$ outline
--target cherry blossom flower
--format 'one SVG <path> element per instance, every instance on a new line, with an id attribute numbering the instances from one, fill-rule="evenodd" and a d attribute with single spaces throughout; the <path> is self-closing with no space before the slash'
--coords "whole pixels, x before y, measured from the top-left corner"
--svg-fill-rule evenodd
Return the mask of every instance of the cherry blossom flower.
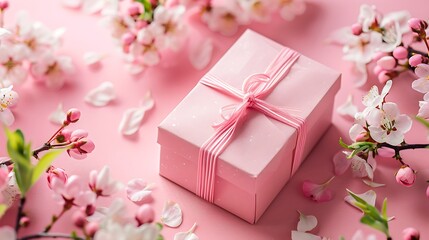
<path id="1" fill-rule="evenodd" d="M 390 81 L 387 81 L 380 94 L 376 85 L 372 86 L 369 92 L 363 97 L 362 101 L 363 105 L 367 108 L 363 111 L 364 116 L 368 116 L 366 115 L 371 111 L 376 108 L 381 108 L 382 104 L 384 101 L 392 86 L 392 80 L 388 80 Z"/>
<path id="2" fill-rule="evenodd" d="M 271 15 L 274 11 L 277 8 L 272 0 L 238 0 L 239 3 L 241 8 L 249 15 L 250 19 L 252 19 L 261 22 L 266 22 L 270 21 L 271 17 Z"/>
<path id="3" fill-rule="evenodd" d="M 84 130 L 79 129 L 72 132 L 70 138 L 71 143 L 72 141 L 72 145 L 70 149 L 67 149 L 67 154 L 68 152 L 69 156 L 79 160 L 86 158 L 87 154 L 92 152 L 95 148 L 94 144 L 91 140 L 87 138 L 88 134 L 89 133 Z"/>
<path id="4" fill-rule="evenodd" d="M 48 185 L 52 190 L 52 182 L 54 178 L 55 178 L 61 181 L 65 184 L 67 183 L 68 176 L 64 169 L 60 168 L 56 168 L 52 166 L 48 169 L 47 176 Z"/>
<path id="5" fill-rule="evenodd" d="M 423 101 L 419 101 L 419 111 L 417 115 L 419 117 L 427 119 L 429 118 L 429 95 L 427 92 L 424 96 L 424 97 Z"/>
<path id="6" fill-rule="evenodd" d="M 404 134 L 411 129 L 412 121 L 407 115 L 398 113 L 400 112 L 396 104 L 391 102 L 387 102 L 382 105 L 382 109 L 375 109 L 368 114 L 367 121 L 370 126 L 368 128 L 370 132 L 371 137 L 376 141 L 380 143 L 384 143 L 385 142 L 389 144 L 396 145 L 400 144 L 404 139 Z"/>
<path id="7" fill-rule="evenodd" d="M 66 56 L 57 56 L 50 52 L 46 52 L 46 53 L 39 57 L 38 60 L 31 65 L 30 72 L 34 79 L 38 81 L 43 82 L 50 88 L 57 89 L 61 88 L 64 84 L 66 80 L 74 71 L 74 65 L 73 65 L 70 57 Z"/>
<path id="8" fill-rule="evenodd" d="M 120 13 L 116 12 L 111 12 L 113 13 L 109 13 L 103 14 L 103 18 L 99 22 L 111 31 L 110 32 L 113 38 L 119 40 L 123 35 L 129 31 L 129 29 L 134 29 L 135 22 L 134 21 L 130 16 L 126 15 L 120 15 Z"/>
<path id="9" fill-rule="evenodd" d="M 302 187 L 302 189 L 304 196 L 316 202 L 324 202 L 329 201 L 333 198 L 333 194 L 332 190 L 327 188 L 328 184 L 335 178 L 333 177 L 326 182 L 322 184 L 318 184 L 308 181 L 304 181 Z"/>
<path id="10" fill-rule="evenodd" d="M 204 12 L 203 11 L 202 20 L 207 23 L 208 28 L 213 31 L 218 32 L 226 36 L 230 36 L 236 33 L 239 26 L 247 22 L 248 20 L 246 16 L 242 13 L 240 8 L 233 4 L 222 6 L 212 6 L 210 11 Z M 234 2 L 233 0 L 229 2 Z"/>
<path id="11" fill-rule="evenodd" d="M 89 185 L 92 191 L 96 193 L 98 197 L 99 196 L 109 196 L 117 192 L 121 187 L 120 183 L 118 181 L 111 179 L 109 167 L 105 166 L 99 173 L 95 170 L 94 170 L 90 172 Z"/>
<path id="12" fill-rule="evenodd" d="M 422 93 L 426 93 L 429 92 L 429 65 L 425 64 L 419 64 L 415 69 L 415 74 L 419 77 L 416 81 L 415 79 L 412 84 L 412 88 L 417 91 Z"/>
<path id="13" fill-rule="evenodd" d="M 352 153 L 348 151 L 341 151 L 336 154 L 333 159 L 334 167 L 334 171 L 336 175 L 343 175 L 350 166 L 354 177 L 361 178 L 368 178 L 373 181 L 374 174 L 373 173 L 376 168 L 376 161 L 370 154 L 366 160 L 361 157 L 357 155 L 353 156 L 350 160 L 346 157 Z"/>
<path id="14" fill-rule="evenodd" d="M 25 81 L 27 77 L 27 72 L 23 65 L 23 61 L 25 60 L 25 52 L 24 48 L 20 45 L 13 45 L 9 46 L 3 45 L 0 48 L 0 78 L 2 82 L 3 87 L 9 86 L 13 83 L 19 84 Z"/>
<path id="15" fill-rule="evenodd" d="M 15 119 L 13 114 L 10 108 L 16 104 L 19 98 L 17 93 L 16 92 L 12 90 L 13 86 L 9 86 L 9 87 L 0 89 L 0 121 L 7 126 L 9 126 L 13 124 Z"/>
<path id="16" fill-rule="evenodd" d="M 185 12 L 185 7 L 181 5 L 171 8 L 166 8 L 161 5 L 156 8 L 154 12 L 154 20 L 150 26 L 154 28 L 153 32 L 161 34 L 156 34 L 157 40 L 163 48 L 169 48 L 174 50 L 178 50 L 181 45 L 181 43 L 186 35 L 186 28 L 183 20 L 183 16 Z"/>
<path id="17" fill-rule="evenodd" d="M 65 182 L 58 178 L 52 178 L 51 183 L 51 187 L 54 193 L 54 198 L 59 204 L 63 205 L 65 204 L 72 205 L 76 204 L 74 202 L 77 197 L 81 194 L 83 188 L 81 178 L 75 175 L 73 175 L 68 178 L 66 182 Z"/>
<path id="18" fill-rule="evenodd" d="M 137 63 L 141 63 L 142 65 L 153 66 L 159 63 L 160 59 L 160 55 L 159 51 L 161 47 L 156 39 L 157 34 L 155 31 L 160 29 L 153 28 L 152 25 L 142 29 L 137 33 L 137 39 L 134 43 L 130 45 L 130 52 L 134 59 Z"/>
<path id="19" fill-rule="evenodd" d="M 294 19 L 295 17 L 304 13 L 306 9 L 306 6 L 303 0 L 279 0 L 279 2 L 280 14 L 283 19 L 290 21 Z"/>

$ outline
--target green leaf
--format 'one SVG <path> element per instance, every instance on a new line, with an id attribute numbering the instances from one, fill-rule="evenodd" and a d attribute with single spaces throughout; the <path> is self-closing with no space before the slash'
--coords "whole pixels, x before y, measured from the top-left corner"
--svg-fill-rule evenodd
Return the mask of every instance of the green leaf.
<path id="1" fill-rule="evenodd" d="M 164 240 L 164 239 L 163 235 L 159 234 L 157 238 L 157 240 Z"/>
<path id="2" fill-rule="evenodd" d="M 364 215 L 361 219 L 360 222 L 369 226 L 384 233 L 387 236 L 389 236 L 388 225 L 387 227 L 387 222 L 381 222 L 377 221 L 369 216 L 368 215 Z"/>
<path id="3" fill-rule="evenodd" d="M 387 198 L 385 198 L 383 202 L 382 209 L 382 216 L 386 219 L 388 219 L 387 214 Z"/>
<path id="4" fill-rule="evenodd" d="M 5 204 L 0 204 L 0 220 L 4 214 L 8 208 L 9 207 Z"/>
<path id="5" fill-rule="evenodd" d="M 426 128 L 429 128 L 429 121 L 428 121 L 425 119 L 421 117 L 417 116 L 416 115 L 416 120 L 423 124 Z"/>
<path id="6" fill-rule="evenodd" d="M 55 151 L 52 151 L 47 153 L 42 157 L 39 160 L 37 164 L 34 168 L 31 181 L 33 185 L 37 180 L 38 180 L 43 173 L 44 172 L 46 171 L 54 160 L 56 158 L 64 151 L 58 150 Z"/>
<path id="7" fill-rule="evenodd" d="M 341 146 L 344 148 L 349 149 L 349 146 L 345 143 L 343 141 L 341 137 L 339 140 L 340 147 Z"/>
<path id="8" fill-rule="evenodd" d="M 160 232 L 163 228 L 163 224 L 158 222 L 156 222 L 155 225 L 159 230 Z"/>

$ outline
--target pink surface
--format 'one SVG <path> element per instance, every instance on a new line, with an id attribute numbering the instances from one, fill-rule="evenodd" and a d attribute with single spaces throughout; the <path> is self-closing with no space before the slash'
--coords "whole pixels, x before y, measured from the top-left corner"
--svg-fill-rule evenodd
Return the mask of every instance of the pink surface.
<path id="1" fill-rule="evenodd" d="M 297 141 L 297 130 L 280 117 L 276 119 L 255 108 L 245 109 L 245 116 L 233 134 L 231 140 L 226 144 L 223 152 L 219 155 L 214 172 L 214 188 L 206 187 L 214 192 L 214 203 L 252 223 L 258 220 L 269 204 L 300 164 L 303 159 L 330 125 L 334 97 L 340 86 L 339 73 L 290 50 L 288 55 L 284 53 L 278 62 L 286 62 L 285 57 L 293 54 L 299 59 L 288 62 L 293 63 L 286 73 L 280 77 L 270 76 L 279 81 L 267 95 L 260 99 L 288 114 L 292 114 L 305 120 L 305 127 L 302 126 L 301 140 Z M 198 84 L 166 118 L 159 127 L 158 141 L 161 145 L 160 174 L 193 192 L 197 192 L 199 175 L 197 170 L 198 154 L 204 143 L 223 128 L 214 129 L 212 124 L 221 121 L 220 110 L 225 106 L 241 103 L 227 92 L 209 87 L 204 84 Z M 275 60 L 284 47 L 252 31 L 246 31 L 201 81 L 207 82 L 214 78 L 227 84 L 237 91 L 241 91 L 244 80 L 253 74 L 264 73 Z M 271 67 L 269 71 L 278 73 L 282 68 L 276 69 Z M 236 192 L 232 198 L 230 192 Z M 285 114 L 285 120 L 290 118 Z M 313 82 L 317 77 L 318 83 Z M 168 151 L 165 155 L 162 151 Z"/>
<path id="2" fill-rule="evenodd" d="M 159 147 L 156 142 L 157 126 L 191 89 L 205 72 L 195 71 L 184 57 L 186 52 L 174 54 L 159 66 L 148 71 L 145 76 L 137 78 L 129 76 L 113 46 L 107 30 L 98 25 L 98 17 L 62 8 L 57 0 L 34 1 L 14 0 L 5 20 L 12 21 L 18 9 L 28 9 L 32 18 L 42 21 L 52 28 L 65 26 L 67 30 L 64 41 L 63 52 L 72 55 L 78 70 L 75 81 L 60 91 L 48 90 L 29 81 L 17 89 L 22 97 L 16 112 L 17 121 L 14 126 L 22 129 L 35 145 L 41 144 L 56 127 L 47 121 L 47 117 L 56 107 L 59 102 L 63 102 L 65 108 L 76 107 L 81 108 L 83 116 L 79 126 L 90 131 L 90 136 L 98 146 L 90 158 L 83 161 L 72 160 L 64 156 L 57 161 L 56 165 L 67 169 L 69 173 L 79 174 L 86 177 L 91 169 L 99 169 L 105 165 L 109 165 L 115 178 L 125 182 L 137 176 L 158 184 L 154 194 L 158 218 L 164 202 L 171 199 L 181 204 L 184 214 L 184 221 L 179 229 L 164 228 L 165 239 L 172 239 L 175 232 L 188 230 L 194 222 L 198 223 L 196 234 L 202 239 L 289 239 L 291 230 L 295 230 L 298 217 L 296 210 L 317 216 L 319 222 L 317 234 L 334 238 L 345 236 L 348 240 L 358 228 L 368 232 L 375 232 L 359 223 L 360 213 L 343 202 L 346 187 L 358 193 L 370 189 L 359 180 L 350 178 L 350 173 L 337 178 L 332 185 L 337 194 L 333 201 L 320 204 L 314 203 L 302 196 L 300 189 L 302 181 L 307 179 L 321 183 L 333 175 L 331 158 L 340 148 L 337 143 L 340 136 L 346 138 L 351 121 L 334 114 L 333 125 L 320 141 L 297 173 L 283 189 L 264 215 L 256 225 L 251 225 L 235 216 L 197 197 L 158 175 L 159 163 Z M 351 83 L 350 65 L 342 60 L 341 49 L 326 44 L 325 39 L 334 29 L 355 23 L 361 1 L 345 1 L 341 0 L 321 1 L 311 0 L 306 13 L 289 24 L 277 19 L 270 25 L 254 24 L 249 27 L 267 36 L 343 73 L 342 87 L 336 98 L 336 106 L 345 101 L 347 95 L 352 91 L 358 100 L 364 91 L 354 89 Z M 387 187 L 377 189 L 379 206 L 384 197 L 388 198 L 388 214 L 397 218 L 390 225 L 393 239 L 401 239 L 401 229 L 412 226 L 420 230 L 424 239 L 428 238 L 429 200 L 425 197 L 426 181 L 429 177 L 429 166 L 426 150 L 405 152 L 403 156 L 419 172 L 416 184 L 411 188 L 404 188 L 395 183 L 394 174 L 399 165 L 392 160 L 380 160 L 374 181 L 386 183 Z M 147 116 L 137 136 L 127 138 L 120 135 L 117 130 L 122 113 L 128 108 L 136 106 L 149 88 L 153 93 L 157 105 Z M 60 209 L 52 200 L 43 179 L 30 193 L 31 202 L 27 206 L 27 213 L 34 218 L 30 229 L 25 231 L 37 231 L 43 228 L 53 213 L 58 213 Z M 112 105 L 104 108 L 94 108 L 83 103 L 83 95 L 103 81 L 111 81 L 115 84 L 118 98 Z M 395 81 L 389 99 L 398 102 L 401 111 L 414 115 L 418 109 L 417 101 L 423 97 L 410 88 L 411 80 Z M 413 1 L 391 1 L 380 0 L 371 2 L 384 12 L 407 9 L 416 17 L 427 18 L 427 0 Z M 203 36 L 213 37 L 216 48 L 212 66 L 232 44 L 244 29 L 232 37 L 227 38 L 203 29 Z M 82 55 L 87 51 L 95 51 L 108 54 L 101 69 L 97 71 L 90 70 L 82 63 Z M 427 130 L 416 122 L 413 129 L 406 137 L 411 142 L 426 142 Z M 70 217 L 69 213 L 54 227 L 54 231 L 71 230 Z M 17 209 L 11 209 L 0 224 L 12 224 Z M 135 209 L 130 203 L 130 210 Z"/>

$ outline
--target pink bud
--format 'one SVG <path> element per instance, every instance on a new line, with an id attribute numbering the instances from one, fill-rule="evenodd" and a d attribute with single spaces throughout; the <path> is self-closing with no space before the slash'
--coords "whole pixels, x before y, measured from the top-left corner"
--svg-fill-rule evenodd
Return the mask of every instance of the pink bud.
<path id="1" fill-rule="evenodd" d="M 74 130 L 71 134 L 70 139 L 72 142 L 75 142 L 83 138 L 86 138 L 88 136 L 88 132 L 86 130 L 80 129 L 76 129 L 78 130 Z"/>
<path id="2" fill-rule="evenodd" d="M 78 121 L 80 119 L 81 113 L 78 109 L 74 108 L 67 110 L 67 117 L 66 121 L 68 121 L 70 123 L 74 123 Z"/>
<path id="3" fill-rule="evenodd" d="M 26 216 L 25 216 L 21 218 L 19 222 L 20 226 L 24 227 L 28 227 L 30 224 L 30 218 Z"/>
<path id="4" fill-rule="evenodd" d="M 396 47 L 393 52 L 393 56 L 397 59 L 399 60 L 407 58 L 408 54 L 408 50 L 404 47 L 402 46 L 398 46 L 400 47 Z"/>
<path id="5" fill-rule="evenodd" d="M 373 73 L 378 76 L 379 75 L 382 70 L 383 72 L 383 68 L 382 68 L 378 65 L 376 65 L 373 70 Z"/>
<path id="6" fill-rule="evenodd" d="M 5 189 L 7 182 L 8 184 L 9 178 L 9 173 L 8 169 L 0 168 L 0 193 L 2 189 L 3 190 L 4 187 Z"/>
<path id="7" fill-rule="evenodd" d="M 148 24 L 147 22 L 142 20 L 138 20 L 136 23 L 135 27 L 139 30 L 147 26 Z"/>
<path id="8" fill-rule="evenodd" d="M 356 23 L 351 26 L 352 32 L 355 35 L 360 35 L 362 32 L 362 25 L 358 23 Z"/>
<path id="9" fill-rule="evenodd" d="M 385 84 L 389 79 L 390 81 L 390 76 L 388 75 L 388 71 L 385 70 L 381 71 L 378 75 L 378 79 L 381 84 Z"/>
<path id="10" fill-rule="evenodd" d="M 383 57 L 388 55 L 386 54 L 388 53 L 383 52 L 379 52 L 381 51 L 377 52 L 376 52 L 373 57 L 373 61 L 377 61 Z"/>
<path id="11" fill-rule="evenodd" d="M 50 167 L 47 174 L 48 174 L 47 179 L 49 188 L 53 189 L 52 188 L 52 182 L 55 177 L 58 181 L 59 180 L 65 184 L 67 182 L 68 176 L 65 171 L 64 169 L 60 168 Z"/>
<path id="12" fill-rule="evenodd" d="M 418 33 L 421 32 L 427 28 L 428 26 L 427 22 L 421 19 L 415 18 L 410 18 L 412 19 L 408 20 L 408 25 L 411 29 L 413 31 Z"/>
<path id="13" fill-rule="evenodd" d="M 83 210 L 84 210 L 86 215 L 88 216 L 92 216 L 95 212 L 96 211 L 96 207 L 94 205 L 90 204 L 91 205 L 87 205 Z"/>
<path id="14" fill-rule="evenodd" d="M 92 221 L 94 222 L 89 222 L 89 223 L 85 225 L 85 230 L 87 234 L 91 237 L 93 237 L 98 230 L 99 229 L 99 225 L 98 222 L 96 222 Z"/>
<path id="15" fill-rule="evenodd" d="M 136 2 L 133 2 L 128 8 L 128 14 L 131 16 L 139 15 L 141 11 L 140 10 L 140 4 Z"/>
<path id="16" fill-rule="evenodd" d="M 79 211 L 75 211 L 72 216 L 72 220 L 75 226 L 78 226 L 76 227 L 81 228 L 85 226 L 86 222 L 86 214 L 81 211 L 77 210 Z"/>
<path id="17" fill-rule="evenodd" d="M 126 46 L 128 46 L 132 44 L 136 38 L 135 34 L 128 32 L 124 34 L 123 33 L 122 39 L 122 43 Z"/>
<path id="18" fill-rule="evenodd" d="M 59 143 L 69 142 L 71 137 L 72 131 L 69 129 L 64 129 L 59 133 L 58 133 L 56 137 L 56 141 Z"/>
<path id="19" fill-rule="evenodd" d="M 429 199 L 429 185 L 426 190 L 426 195 Z"/>
<path id="20" fill-rule="evenodd" d="M 155 213 L 153 207 L 148 204 L 142 204 L 144 205 L 140 206 L 138 210 L 137 209 L 136 217 L 135 217 L 139 224 L 139 225 L 153 222 Z"/>
<path id="21" fill-rule="evenodd" d="M 2 10 L 2 11 L 8 8 L 9 6 L 9 2 L 7 0 L 3 0 L 1 1 L 0 2 L 0 10 Z"/>
<path id="22" fill-rule="evenodd" d="M 363 132 L 361 133 L 356 137 L 355 141 L 358 142 L 364 142 L 368 140 L 369 138 L 369 136 L 367 132 Z"/>
<path id="23" fill-rule="evenodd" d="M 410 166 L 404 165 L 398 170 L 398 171 L 396 174 L 396 181 L 400 184 L 405 185 L 403 186 L 409 187 L 413 185 L 415 181 L 416 177 L 414 170 L 409 167 Z"/>
<path id="24" fill-rule="evenodd" d="M 414 228 L 410 227 L 405 229 L 404 229 L 402 233 L 403 233 L 403 240 L 418 240 L 420 239 L 420 235 L 419 231 Z"/>
<path id="25" fill-rule="evenodd" d="M 417 65 L 422 63 L 423 62 L 423 58 L 422 55 L 418 54 L 413 55 L 411 58 L 410 56 L 409 63 L 412 67 L 416 67 Z"/>
<path id="26" fill-rule="evenodd" d="M 385 70 L 391 70 L 395 68 L 396 66 L 396 59 L 391 56 L 384 56 L 377 61 L 377 65 L 384 69 Z"/>

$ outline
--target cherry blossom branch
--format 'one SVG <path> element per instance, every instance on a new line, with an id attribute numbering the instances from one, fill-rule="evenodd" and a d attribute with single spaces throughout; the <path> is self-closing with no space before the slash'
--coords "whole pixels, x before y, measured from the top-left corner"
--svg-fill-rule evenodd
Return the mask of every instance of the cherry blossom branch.
<path id="1" fill-rule="evenodd" d="M 403 144 L 399 146 L 392 145 L 387 143 L 380 143 L 379 145 L 378 143 L 378 148 L 385 147 L 392 149 L 396 152 L 395 153 L 394 157 L 398 160 L 404 165 L 406 164 L 402 161 L 402 157 L 400 155 L 400 151 L 404 150 L 413 149 L 420 149 L 429 148 L 429 144 Z"/>
<path id="2" fill-rule="evenodd" d="M 70 205 L 66 203 L 63 208 L 59 215 L 53 215 L 51 221 L 51 223 L 44 228 L 46 229 L 44 229 L 43 233 L 48 233 L 56 222 L 58 221 L 58 219 L 62 217 L 64 213 L 68 211 L 68 210 L 72 208 L 71 207 Z"/>
<path id="3" fill-rule="evenodd" d="M 81 240 L 85 240 L 84 238 L 76 236 L 66 235 L 68 234 L 52 233 L 37 233 L 39 234 L 30 235 L 20 238 L 17 239 L 20 240 L 27 240 L 31 239 L 48 238 L 55 238 L 68 239 Z"/>
<path id="4" fill-rule="evenodd" d="M 24 206 L 26 202 L 26 198 L 21 196 L 20 201 L 17 214 L 15 229 L 15 231 L 17 234 L 21 226 L 20 222 L 22 217 L 24 216 L 23 211 Z"/>

